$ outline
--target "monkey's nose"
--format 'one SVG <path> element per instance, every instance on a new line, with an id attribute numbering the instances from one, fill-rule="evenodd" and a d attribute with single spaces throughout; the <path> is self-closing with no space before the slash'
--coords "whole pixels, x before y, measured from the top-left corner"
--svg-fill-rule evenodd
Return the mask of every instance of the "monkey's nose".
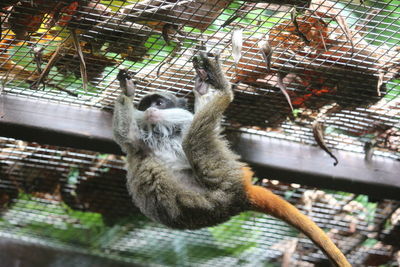
<path id="1" fill-rule="evenodd" d="M 152 107 L 150 108 L 148 108 L 145 112 L 145 117 L 146 121 L 150 122 L 151 123 L 156 123 L 161 121 L 162 120 L 160 112 L 160 110 L 156 108 Z"/>

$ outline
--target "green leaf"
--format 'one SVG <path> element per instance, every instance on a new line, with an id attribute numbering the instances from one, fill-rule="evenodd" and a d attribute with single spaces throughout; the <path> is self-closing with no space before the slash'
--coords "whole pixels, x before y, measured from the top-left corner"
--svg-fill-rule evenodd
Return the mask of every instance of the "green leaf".
<path id="1" fill-rule="evenodd" d="M 255 214 L 252 212 L 245 212 L 234 217 L 228 222 L 214 227 L 208 228 L 209 232 L 211 233 L 219 247 L 225 250 L 234 255 L 238 255 L 246 250 L 256 247 L 257 243 L 253 241 L 244 241 L 245 240 L 256 240 L 255 237 L 261 234 L 260 229 L 256 228 L 253 230 L 247 228 L 249 227 L 245 227 L 243 222 L 254 218 Z M 238 239 L 242 240 L 241 244 L 234 244 L 231 242 L 226 242 L 232 239 Z M 225 246 L 229 243 L 232 246 Z"/>
<path id="2" fill-rule="evenodd" d="M 135 2 L 138 2 L 138 0 L 132 0 L 128 1 L 124 0 L 120 1 L 115 0 L 109 1 L 111 0 L 101 0 L 100 3 L 106 6 L 112 10 L 115 11 L 119 11 L 121 7 L 131 4 Z"/>
<path id="3" fill-rule="evenodd" d="M 80 169 L 75 166 L 73 167 L 71 167 L 69 172 L 67 176 L 67 183 L 70 185 L 75 185 L 77 184 L 79 180 L 78 179 L 80 174 L 79 170 Z"/>
<path id="4" fill-rule="evenodd" d="M 362 244 L 362 246 L 368 247 L 372 247 L 379 242 L 378 241 L 378 240 L 371 238 L 369 238 L 365 240 Z"/>
<path id="5" fill-rule="evenodd" d="M 384 98 L 388 100 L 392 100 L 400 96 L 400 80 L 392 80 L 392 81 L 386 84 L 387 89 L 387 93 L 385 94 Z"/>

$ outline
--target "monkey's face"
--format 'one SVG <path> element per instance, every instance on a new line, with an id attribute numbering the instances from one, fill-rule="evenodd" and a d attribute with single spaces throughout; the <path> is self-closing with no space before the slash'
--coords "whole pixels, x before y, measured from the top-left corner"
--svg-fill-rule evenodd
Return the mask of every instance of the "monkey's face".
<path id="1" fill-rule="evenodd" d="M 187 121 L 192 119 L 192 114 L 187 110 L 186 105 L 186 99 L 178 98 L 171 94 L 167 93 L 158 93 L 145 96 L 139 103 L 138 110 L 143 112 L 143 118 L 144 122 L 150 124 L 154 125 L 161 124 L 165 125 L 176 124 L 180 124 Z"/>
<path id="2" fill-rule="evenodd" d="M 174 101 L 176 97 L 173 96 L 169 97 L 159 94 L 152 94 L 146 96 L 142 99 L 141 100 L 138 106 L 138 110 L 143 111 L 145 111 L 144 112 L 150 108 L 160 109 L 164 109 L 173 108 L 177 107 L 177 101 Z"/>

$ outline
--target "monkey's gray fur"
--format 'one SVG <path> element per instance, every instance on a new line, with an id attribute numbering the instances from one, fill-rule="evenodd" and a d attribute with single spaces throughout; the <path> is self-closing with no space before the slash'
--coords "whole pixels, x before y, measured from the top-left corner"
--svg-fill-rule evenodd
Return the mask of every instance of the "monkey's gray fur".
<path id="1" fill-rule="evenodd" d="M 121 71 L 118 76 L 123 94 L 116 100 L 114 115 L 114 139 L 127 154 L 127 186 L 134 202 L 145 215 L 169 227 L 181 229 L 194 229 L 216 225 L 245 210 L 254 210 L 269 214 L 286 221 L 304 233 L 314 241 L 338 267 L 351 267 L 350 263 L 325 233 L 313 222 L 292 205 L 265 188 L 251 184 L 252 171 L 238 160 L 237 156 L 230 150 L 226 141 L 221 137 L 220 123 L 223 113 L 233 99 L 232 88 L 222 72 L 217 57 L 214 61 L 202 52 L 199 57 L 195 57 L 194 65 L 197 75 L 194 91 L 195 98 L 195 115 L 189 112 L 171 95 L 166 97 L 159 95 L 148 97 L 146 101 L 140 102 L 142 109 L 138 110 L 134 107 L 131 99 L 135 92 L 134 84 L 126 71 Z M 161 99 L 168 99 L 173 101 L 165 102 Z M 214 91 L 209 89 L 214 86 Z"/>
<path id="2" fill-rule="evenodd" d="M 169 227 L 181 229 L 195 229 L 218 224 L 227 220 L 232 216 L 249 209 L 250 205 L 245 193 L 243 182 L 242 163 L 238 161 L 238 157 L 228 147 L 220 132 L 220 123 L 223 113 L 233 99 L 233 94 L 231 86 L 222 71 L 217 56 L 214 61 L 202 52 L 193 62 L 198 75 L 194 91 L 196 99 L 195 115 L 182 108 L 165 109 L 161 112 L 167 112 L 160 123 L 150 124 L 144 119 L 145 113 L 138 110 L 133 106 L 132 99 L 134 92 L 134 83 L 126 73 L 122 72 L 119 77 L 123 94 L 116 100 L 113 123 L 115 140 L 127 154 L 127 185 L 134 202 L 145 215 Z M 211 85 L 215 91 L 210 90 Z"/>

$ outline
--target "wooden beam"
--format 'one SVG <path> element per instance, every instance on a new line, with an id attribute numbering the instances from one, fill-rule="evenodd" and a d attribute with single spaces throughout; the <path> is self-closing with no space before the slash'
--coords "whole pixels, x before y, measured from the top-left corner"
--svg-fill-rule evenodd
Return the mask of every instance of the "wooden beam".
<path id="1" fill-rule="evenodd" d="M 357 153 L 341 151 L 334 151 L 340 161 L 339 165 L 334 168 L 332 160 L 320 149 L 316 147 L 283 140 L 245 133 L 238 133 L 232 143 L 233 149 L 241 155 L 242 159 L 253 167 L 258 177 L 260 177 L 313 186 L 320 188 L 338 190 L 369 195 L 374 198 L 400 199 L 400 162 L 389 158 L 375 157 L 369 163 L 364 161 L 363 155 Z M 0 99 L 0 106 L 3 105 L 3 115 L 0 119 L 0 136 L 8 137 L 45 144 L 91 150 L 106 153 L 118 154 L 122 153 L 118 146 L 112 140 L 111 124 L 112 116 L 110 112 L 100 110 L 46 102 L 12 96 L 2 95 Z"/>
<path id="2" fill-rule="evenodd" d="M 91 150 L 100 152 L 118 154 L 122 153 L 118 146 L 113 142 L 111 129 L 112 113 L 96 109 L 83 108 L 44 101 L 4 95 L 0 97 L 0 106 L 4 107 L 2 116 L 0 119 L 0 135 L 32 142 Z"/>

